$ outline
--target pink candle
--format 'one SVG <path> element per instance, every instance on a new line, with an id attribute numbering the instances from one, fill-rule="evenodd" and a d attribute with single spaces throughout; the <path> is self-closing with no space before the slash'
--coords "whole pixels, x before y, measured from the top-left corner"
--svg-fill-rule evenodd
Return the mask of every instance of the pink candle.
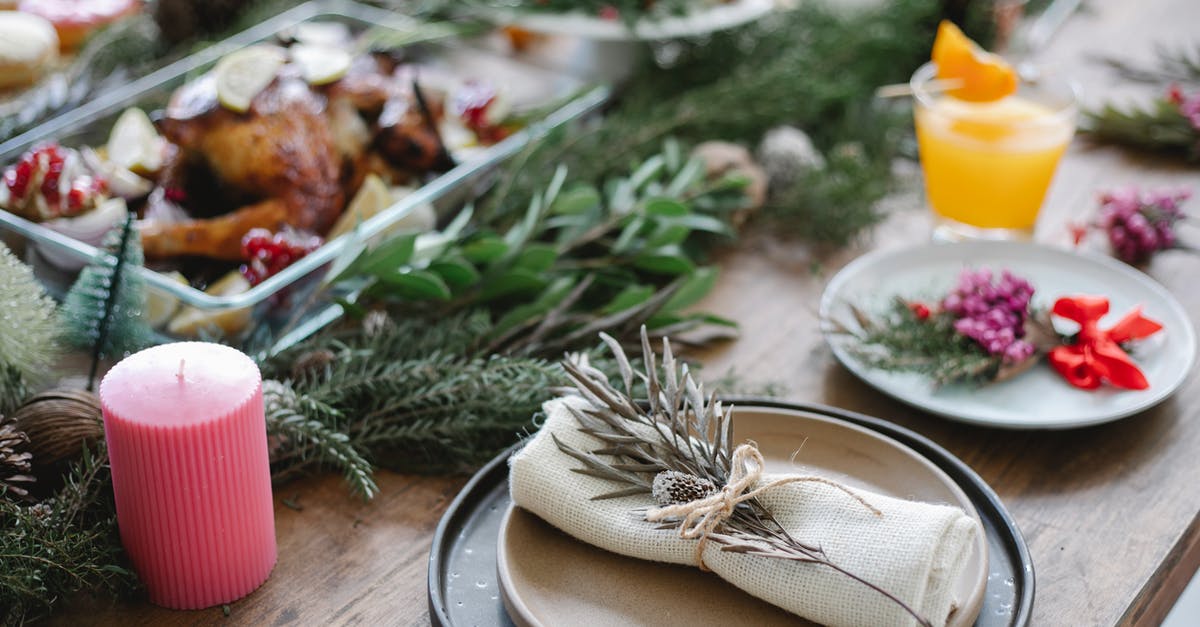
<path id="1" fill-rule="evenodd" d="M 199 609 L 229 602 L 249 594 L 266 580 L 276 561 L 273 509 L 260 372 L 253 361 L 237 350 L 217 344 L 190 342 L 155 346 L 124 359 L 109 371 L 99 386 L 121 538 L 153 604 L 178 609 Z"/>

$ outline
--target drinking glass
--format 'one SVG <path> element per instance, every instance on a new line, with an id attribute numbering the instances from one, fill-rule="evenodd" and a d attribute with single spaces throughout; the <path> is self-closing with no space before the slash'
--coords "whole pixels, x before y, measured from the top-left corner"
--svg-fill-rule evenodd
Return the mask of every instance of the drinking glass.
<path id="1" fill-rule="evenodd" d="M 915 99 L 914 110 L 918 146 L 928 201 L 937 217 L 935 239 L 1029 239 L 1056 168 L 1074 133 L 1077 114 L 1075 90 L 1067 80 L 1050 75 L 1039 75 L 1036 80 L 1022 80 L 1017 93 L 994 102 L 968 102 L 929 88 L 937 70 L 931 62 L 916 70 L 910 82 Z"/>

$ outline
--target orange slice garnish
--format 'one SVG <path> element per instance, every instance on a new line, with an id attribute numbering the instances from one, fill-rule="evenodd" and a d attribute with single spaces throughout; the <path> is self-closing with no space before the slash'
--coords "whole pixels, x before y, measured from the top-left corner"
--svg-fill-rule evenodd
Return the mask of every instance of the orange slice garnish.
<path id="1" fill-rule="evenodd" d="M 1018 78 L 1015 70 L 1009 63 L 997 55 L 985 51 L 977 44 L 965 36 L 959 28 L 949 21 L 943 20 L 939 26 L 931 57 L 936 66 L 938 79 L 962 81 L 962 86 L 948 91 L 950 95 L 965 101 L 982 102 L 998 100 L 1016 92 Z"/>

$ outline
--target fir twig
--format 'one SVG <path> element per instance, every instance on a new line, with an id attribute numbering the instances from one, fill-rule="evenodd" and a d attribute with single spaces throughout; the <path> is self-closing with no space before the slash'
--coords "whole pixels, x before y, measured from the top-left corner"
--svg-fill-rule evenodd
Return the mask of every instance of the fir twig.
<path id="1" fill-rule="evenodd" d="M 105 452 L 101 449 L 97 451 L 86 451 L 67 478 L 66 485 L 53 497 L 32 506 L 21 505 L 0 496 L 0 518 L 4 523 L 0 536 L 0 597 L 0 620 L 6 624 L 20 624 L 49 614 L 57 603 L 77 591 L 124 593 L 136 587 L 136 577 L 126 564 L 115 521 L 109 472 Z"/>

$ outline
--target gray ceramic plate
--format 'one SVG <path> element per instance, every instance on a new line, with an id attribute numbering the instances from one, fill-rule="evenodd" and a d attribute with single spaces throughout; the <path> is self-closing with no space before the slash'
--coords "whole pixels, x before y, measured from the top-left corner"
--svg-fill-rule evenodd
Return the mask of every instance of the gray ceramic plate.
<path id="1" fill-rule="evenodd" d="M 1034 307 L 1048 308 L 1061 296 L 1085 294 L 1106 296 L 1112 305 L 1101 326 L 1106 328 L 1136 306 L 1142 306 L 1146 315 L 1164 324 L 1163 331 L 1139 343 L 1132 355 L 1151 383 L 1150 389 L 1135 391 L 1104 388 L 1093 391 L 1075 389 L 1043 363 L 1010 380 L 985 386 L 961 385 L 934 386 L 929 378 L 915 373 L 887 372 L 865 364 L 846 349 L 853 338 L 825 330 L 825 337 L 837 358 L 853 373 L 872 386 L 912 406 L 949 418 L 993 427 L 1031 429 L 1061 429 L 1105 423 L 1148 409 L 1170 396 L 1186 380 L 1196 354 L 1196 336 L 1185 309 L 1162 285 L 1131 267 L 1111 258 L 1031 244 L 1011 242 L 971 242 L 955 244 L 937 244 L 868 254 L 847 265 L 828 283 L 821 300 L 821 320 L 853 320 L 850 303 L 868 312 L 885 310 L 896 296 L 935 299 L 949 291 L 963 268 L 990 268 L 997 274 L 1005 268 L 1030 281 L 1035 288 Z M 1056 320 L 1061 332 L 1073 332 L 1074 323 Z"/>
<path id="2" fill-rule="evenodd" d="M 496 458 L 467 484 L 443 517 L 436 534 L 430 558 L 429 591 L 431 618 L 435 625 L 513 625 L 504 607 L 497 575 L 497 543 L 503 519 L 511 504 L 507 492 L 507 459 L 511 451 Z M 973 505 L 983 525 L 987 549 L 986 587 L 982 596 L 982 607 L 974 624 L 979 627 L 1026 625 L 1031 611 L 1034 586 L 1033 568 L 1019 531 L 991 489 L 963 463 L 922 436 L 882 420 L 821 406 L 789 404 L 757 399 L 730 399 L 747 412 L 781 415 L 797 412 L 811 418 L 825 418 L 862 427 L 901 443 L 950 479 L 955 488 L 944 488 L 946 495 L 958 491 Z M 881 477 L 859 484 L 881 492 L 904 493 L 906 476 Z M 769 457 L 787 460 L 776 451 L 794 445 L 785 439 L 770 445 Z M 828 463 L 805 445 L 806 461 L 815 467 Z M 926 492 L 911 492 L 914 497 L 937 500 Z M 578 544 L 573 540 L 563 537 L 563 541 Z"/>

